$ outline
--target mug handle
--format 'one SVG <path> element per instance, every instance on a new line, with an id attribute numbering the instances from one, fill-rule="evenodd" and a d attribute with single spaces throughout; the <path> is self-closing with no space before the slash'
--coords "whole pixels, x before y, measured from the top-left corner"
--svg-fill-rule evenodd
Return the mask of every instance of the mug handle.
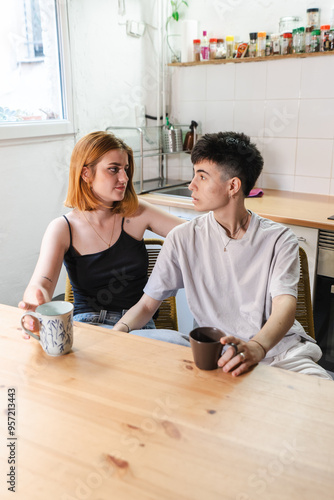
<path id="1" fill-rule="evenodd" d="M 30 336 L 32 336 L 39 341 L 40 341 L 40 337 L 38 336 L 34 333 L 24 327 L 23 322 L 24 317 L 28 315 L 29 316 L 31 316 L 37 319 L 40 325 L 40 322 L 36 313 L 32 312 L 27 312 L 23 314 L 21 318 L 21 325 L 24 331 Z"/>

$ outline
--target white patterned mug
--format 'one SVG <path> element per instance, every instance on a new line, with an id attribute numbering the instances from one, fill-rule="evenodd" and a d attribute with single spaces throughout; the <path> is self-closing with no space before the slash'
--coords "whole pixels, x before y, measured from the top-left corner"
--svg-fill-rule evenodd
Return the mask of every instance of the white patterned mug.
<path id="1" fill-rule="evenodd" d="M 40 342 L 43 349 L 49 356 L 58 356 L 66 354 L 71 351 L 73 340 L 73 304 L 65 301 L 52 301 L 41 305 L 37 307 L 35 312 L 31 312 L 27 311 L 21 318 L 21 325 L 27 334 L 34 337 Z M 39 336 L 24 327 L 23 321 L 26 316 L 31 316 L 36 318 L 39 323 Z"/>

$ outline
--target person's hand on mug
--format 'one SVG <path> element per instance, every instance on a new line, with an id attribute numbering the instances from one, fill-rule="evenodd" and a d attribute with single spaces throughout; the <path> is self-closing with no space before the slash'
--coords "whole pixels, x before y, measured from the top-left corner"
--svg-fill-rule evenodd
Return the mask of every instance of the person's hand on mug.
<path id="1" fill-rule="evenodd" d="M 220 342 L 224 345 L 231 344 L 218 361 L 218 366 L 222 368 L 224 372 L 231 372 L 232 376 L 237 376 L 245 372 L 262 360 L 265 356 L 265 352 L 261 345 L 254 341 L 245 342 L 233 336 L 221 337 Z"/>
<path id="2" fill-rule="evenodd" d="M 38 306 L 47 302 L 48 298 L 45 297 L 43 292 L 40 288 L 34 287 L 30 287 L 29 293 L 29 297 L 25 296 L 25 300 L 19 302 L 18 307 L 26 311 L 35 311 Z M 24 327 L 33 332 L 37 334 L 39 330 L 38 327 L 38 322 L 36 318 L 28 316 L 24 317 Z M 28 339 L 31 337 L 22 329 L 24 339 Z"/>

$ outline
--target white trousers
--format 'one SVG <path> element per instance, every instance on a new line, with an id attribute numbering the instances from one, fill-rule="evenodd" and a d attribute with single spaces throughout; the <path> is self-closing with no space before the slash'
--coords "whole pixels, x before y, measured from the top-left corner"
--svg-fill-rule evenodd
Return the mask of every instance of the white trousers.
<path id="1" fill-rule="evenodd" d="M 326 379 L 333 380 L 324 368 L 317 364 L 317 361 L 322 357 L 322 352 L 318 345 L 314 343 L 307 341 L 305 342 L 300 342 L 286 351 L 276 356 L 270 358 L 266 358 L 263 362 L 271 366 L 309 375 L 317 376 Z"/>

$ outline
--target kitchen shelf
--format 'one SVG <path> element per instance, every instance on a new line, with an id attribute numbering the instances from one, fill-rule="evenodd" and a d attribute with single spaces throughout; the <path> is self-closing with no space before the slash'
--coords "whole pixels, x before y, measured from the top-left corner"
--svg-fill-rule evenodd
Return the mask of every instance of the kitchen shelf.
<path id="1" fill-rule="evenodd" d="M 248 63 L 266 61 L 286 59 L 305 58 L 313 57 L 332 56 L 334 55 L 334 50 L 329 52 L 324 52 L 306 53 L 296 54 L 280 55 L 261 57 L 250 58 L 250 57 L 241 58 L 223 59 L 214 59 L 206 61 L 196 62 L 195 61 L 191 62 L 169 63 L 168 66 L 175 67 L 198 66 L 212 65 L 216 65 L 234 63 Z"/>

